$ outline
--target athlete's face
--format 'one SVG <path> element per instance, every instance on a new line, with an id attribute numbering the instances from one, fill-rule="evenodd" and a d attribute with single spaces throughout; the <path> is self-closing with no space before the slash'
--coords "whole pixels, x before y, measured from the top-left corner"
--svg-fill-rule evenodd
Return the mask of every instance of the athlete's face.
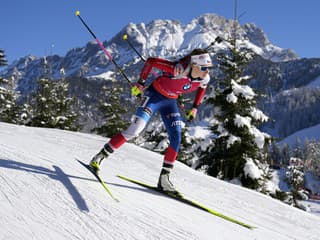
<path id="1" fill-rule="evenodd" d="M 196 65 L 193 65 L 192 68 L 191 76 L 194 78 L 199 78 L 204 79 L 207 75 L 209 72 L 209 68 L 207 67 L 200 66 Z"/>

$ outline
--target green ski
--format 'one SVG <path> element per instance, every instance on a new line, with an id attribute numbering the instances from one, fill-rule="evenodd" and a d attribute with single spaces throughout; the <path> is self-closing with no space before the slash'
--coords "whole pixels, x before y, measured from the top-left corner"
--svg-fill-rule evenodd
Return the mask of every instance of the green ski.
<path id="1" fill-rule="evenodd" d="M 250 229 L 252 229 L 257 228 L 252 226 L 225 215 L 205 206 L 193 200 L 187 198 L 183 196 L 180 197 L 172 195 L 169 194 L 160 190 L 155 186 L 150 185 L 121 175 L 117 175 L 118 177 L 122 179 L 141 186 L 150 189 L 161 193 L 169 197 L 186 204 L 202 210 L 207 212 L 218 217 L 222 218 L 226 220 L 244 227 Z"/>
<path id="2" fill-rule="evenodd" d="M 77 159 L 78 162 L 89 170 L 96 178 L 101 184 L 106 191 L 112 199 L 113 199 L 118 202 L 120 201 L 114 196 L 109 188 L 102 178 L 100 177 L 98 173 L 93 170 L 90 166 Z"/>

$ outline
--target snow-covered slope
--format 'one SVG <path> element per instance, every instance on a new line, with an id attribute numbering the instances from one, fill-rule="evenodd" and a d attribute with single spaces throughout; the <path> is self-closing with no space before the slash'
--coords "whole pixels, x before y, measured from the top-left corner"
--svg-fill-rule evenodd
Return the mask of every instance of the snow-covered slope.
<path id="1" fill-rule="evenodd" d="M 285 143 L 291 146 L 293 146 L 297 141 L 298 140 L 302 143 L 304 143 L 309 140 L 315 140 L 319 141 L 320 139 L 320 124 L 298 131 L 282 140 L 280 143 L 280 144 L 284 144 Z"/>
<path id="2" fill-rule="evenodd" d="M 317 77 L 311 82 L 307 85 L 307 87 L 318 88 L 320 87 L 320 76 Z"/>
<path id="3" fill-rule="evenodd" d="M 0 239 L 69 239 L 149 239 L 207 239 L 268 240 L 272 239 L 281 240 L 301 239 L 316 240 L 320 237 L 319 218 L 310 214 L 286 205 L 261 194 L 204 175 L 181 164 L 177 163 L 172 179 L 182 192 L 188 196 L 209 206 L 218 211 L 258 227 L 250 230 L 140 187 L 117 178 L 115 174 L 122 174 L 151 183 L 156 183 L 162 161 L 161 156 L 130 144 L 126 145 L 105 162 L 102 175 L 116 196 L 120 199 L 119 203 L 111 200 L 102 187 L 97 183 L 89 172 L 74 159 L 78 157 L 87 160 L 105 143 L 106 139 L 93 135 L 49 129 L 30 128 L 0 123 Z"/>

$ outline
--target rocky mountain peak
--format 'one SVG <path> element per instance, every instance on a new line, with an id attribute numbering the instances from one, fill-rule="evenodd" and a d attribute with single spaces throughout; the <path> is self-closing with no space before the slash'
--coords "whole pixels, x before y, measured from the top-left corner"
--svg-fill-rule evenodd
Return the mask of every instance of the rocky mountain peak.
<path id="1" fill-rule="evenodd" d="M 178 57 L 187 54 L 193 49 L 207 47 L 218 35 L 227 38 L 233 33 L 234 21 L 214 14 L 205 14 L 193 19 L 190 23 L 184 24 L 175 20 L 154 20 L 147 24 L 143 23 L 136 24 L 130 23 L 111 39 L 103 42 L 105 46 L 119 65 L 131 65 L 137 57 L 122 38 L 123 34 L 129 34 L 130 40 L 145 57 L 154 56 L 158 56 L 168 58 Z M 64 57 L 54 56 L 45 57 L 52 71 L 51 77 L 60 78 L 60 69 L 63 67 L 67 77 L 74 76 L 92 76 L 99 75 L 105 72 L 114 71 L 114 67 L 94 41 L 89 41 L 84 47 L 71 49 Z M 237 31 L 245 41 L 242 43 L 247 47 L 251 49 L 264 58 L 274 61 L 286 61 L 298 58 L 292 50 L 280 48 L 271 44 L 263 30 L 252 24 L 246 24 L 242 26 L 238 25 Z M 44 74 L 43 71 L 44 58 L 39 58 L 28 56 L 16 61 L 0 73 L 4 77 L 12 76 L 14 71 L 17 77 L 17 80 L 24 84 L 33 83 Z M 30 86 L 23 86 L 20 84 L 18 89 L 30 89 Z M 218 48 L 224 49 L 224 44 L 219 44 Z"/>

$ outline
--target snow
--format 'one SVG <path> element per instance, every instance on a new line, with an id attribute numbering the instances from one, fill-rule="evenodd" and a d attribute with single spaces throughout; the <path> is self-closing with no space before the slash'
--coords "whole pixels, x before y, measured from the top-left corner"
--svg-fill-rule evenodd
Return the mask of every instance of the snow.
<path id="1" fill-rule="evenodd" d="M 309 128 L 301 129 L 303 130 L 298 131 L 282 140 L 280 143 L 281 144 L 287 143 L 289 146 L 293 146 L 296 142 L 297 139 L 301 139 L 299 140 L 303 143 L 308 140 L 320 140 L 320 124 L 318 124 Z"/>
<path id="2" fill-rule="evenodd" d="M 254 92 L 251 87 L 250 87 L 246 85 L 241 85 L 236 82 L 237 81 L 231 80 L 231 83 L 233 88 L 233 92 L 234 92 L 236 96 L 242 95 L 245 99 L 250 100 L 254 98 L 256 94 Z"/>
<path id="3" fill-rule="evenodd" d="M 238 99 L 235 95 L 234 92 L 232 92 L 226 96 L 228 97 L 226 98 L 229 103 L 237 103 Z"/>
<path id="4" fill-rule="evenodd" d="M 306 86 L 312 88 L 316 88 L 320 87 L 320 76 L 317 77 L 311 82 Z"/>
<path id="5" fill-rule="evenodd" d="M 101 78 L 109 80 L 112 79 L 110 80 L 114 79 L 114 72 L 112 71 L 108 71 L 106 72 L 102 72 L 102 73 L 97 75 L 89 76 L 89 78 Z"/>
<path id="6" fill-rule="evenodd" d="M 204 139 L 210 137 L 212 135 L 212 131 L 207 127 L 199 126 L 192 126 L 190 127 L 189 128 L 189 133 L 190 137 L 197 139 Z"/>
<path id="7" fill-rule="evenodd" d="M 305 200 L 303 201 L 299 201 L 299 203 L 306 207 L 308 210 L 309 211 L 314 214 L 320 217 L 320 200 Z"/>
<path id="8" fill-rule="evenodd" d="M 205 175 L 177 162 L 171 179 L 185 195 L 224 214 L 257 227 L 256 229 L 250 230 L 215 216 L 120 179 L 115 176 L 119 174 L 150 183 L 156 184 L 162 163 L 162 156 L 130 144 L 126 144 L 105 161 L 101 174 L 120 203 L 113 201 L 107 194 L 100 184 L 95 181 L 91 173 L 76 161 L 76 157 L 88 161 L 103 145 L 108 139 L 94 135 L 51 129 L 26 127 L 0 123 L 0 239 L 55 239 L 88 239 L 92 240 L 105 239 L 132 239 L 143 240 L 164 239 L 235 240 L 268 240 L 272 239 L 283 240 L 318 240 L 320 235 L 319 217 L 292 207 L 262 194 Z"/>
<path id="9" fill-rule="evenodd" d="M 260 110 L 255 108 L 252 108 L 252 110 L 250 114 L 254 119 L 259 121 L 264 122 L 268 121 L 269 118 Z"/>
<path id="10" fill-rule="evenodd" d="M 239 141 L 237 142 L 241 142 L 241 138 L 235 136 L 231 134 L 229 134 L 229 137 L 227 141 L 227 148 L 230 148 L 232 144 L 233 145 L 235 142 Z"/>
<path id="11" fill-rule="evenodd" d="M 235 125 L 239 127 L 244 127 L 244 126 L 248 128 L 250 133 L 255 137 L 255 141 L 257 145 L 260 149 L 264 147 L 265 139 L 269 137 L 269 135 L 265 133 L 261 132 L 255 127 L 251 125 L 251 118 L 249 117 L 243 117 L 237 114 L 236 115 L 234 121 Z"/>
<path id="12" fill-rule="evenodd" d="M 267 182 L 273 184 L 273 190 L 271 189 L 267 189 L 271 192 L 275 192 L 275 190 L 279 190 L 286 192 L 290 191 L 290 188 L 285 180 L 286 178 L 286 168 L 280 168 L 282 169 L 272 171 L 272 181 Z M 320 200 L 309 199 L 307 200 L 300 200 L 298 201 L 300 205 L 304 206 L 306 210 L 312 214 L 317 216 L 320 217 Z M 320 189 L 319 179 L 315 178 L 314 175 L 310 174 L 311 173 L 306 173 L 305 176 L 305 188 L 311 191 L 312 194 L 317 193 Z"/>
<path id="13" fill-rule="evenodd" d="M 245 126 L 249 129 L 251 126 L 251 118 L 249 117 L 243 117 L 237 114 L 236 115 L 234 121 L 235 125 L 240 128 Z"/>
<path id="14" fill-rule="evenodd" d="M 262 132 L 255 127 L 252 126 L 250 130 L 249 128 L 251 134 L 255 137 L 255 143 L 257 144 L 258 148 L 262 149 L 264 147 L 266 138 L 268 138 L 271 136 L 267 134 L 263 132 Z"/>
<path id="15" fill-rule="evenodd" d="M 253 179 L 258 179 L 262 177 L 262 172 L 258 167 L 253 161 L 253 160 L 249 158 L 250 159 L 247 159 L 244 169 L 245 176 L 248 176 Z"/>

